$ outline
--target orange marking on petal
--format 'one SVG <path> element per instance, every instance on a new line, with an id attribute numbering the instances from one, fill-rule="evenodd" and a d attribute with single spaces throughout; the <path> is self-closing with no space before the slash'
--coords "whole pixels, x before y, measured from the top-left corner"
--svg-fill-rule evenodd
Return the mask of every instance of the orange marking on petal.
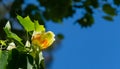
<path id="1" fill-rule="evenodd" d="M 48 40 L 43 40 L 42 44 L 43 46 L 43 48 L 47 48 L 48 46 Z"/>

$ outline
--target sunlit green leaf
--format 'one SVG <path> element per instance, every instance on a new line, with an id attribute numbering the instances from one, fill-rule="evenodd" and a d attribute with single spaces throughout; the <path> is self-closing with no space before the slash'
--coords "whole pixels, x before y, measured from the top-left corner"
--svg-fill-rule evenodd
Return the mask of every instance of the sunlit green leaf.
<path id="1" fill-rule="evenodd" d="M 0 57 L 1 59 L 2 52 L 1 48 L 0 51 Z"/>
<path id="2" fill-rule="evenodd" d="M 17 14 L 17 19 L 18 19 L 20 23 L 24 28 L 27 32 L 35 30 L 34 29 L 34 23 L 30 20 L 29 16 L 28 16 L 24 18 L 18 15 Z"/>
<path id="3" fill-rule="evenodd" d="M 43 25 L 39 25 L 38 21 L 35 21 L 35 31 L 38 32 L 44 32 L 45 30 L 44 26 Z"/>
<path id="4" fill-rule="evenodd" d="M 23 41 L 22 40 L 21 38 L 14 33 L 13 33 L 9 30 L 7 29 L 9 28 L 4 28 L 4 30 L 7 35 L 7 37 L 15 40 L 19 42 Z"/>
<path id="5" fill-rule="evenodd" d="M 3 40 L 0 40 L 0 45 L 6 46 L 6 43 L 5 42 L 7 41 Z"/>
<path id="6" fill-rule="evenodd" d="M 6 69 L 7 64 L 8 62 L 7 63 L 8 55 L 7 51 L 1 51 L 0 49 L 1 54 L 0 55 L 1 55 L 0 60 L 0 69 Z"/>

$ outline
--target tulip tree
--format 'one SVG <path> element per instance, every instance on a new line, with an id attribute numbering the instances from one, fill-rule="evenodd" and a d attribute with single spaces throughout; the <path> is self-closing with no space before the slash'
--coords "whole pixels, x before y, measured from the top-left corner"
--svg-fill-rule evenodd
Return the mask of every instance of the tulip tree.
<path id="1" fill-rule="evenodd" d="M 17 18 L 19 22 L 23 27 L 25 30 L 27 36 L 26 37 L 26 42 L 22 42 L 25 41 L 25 40 L 20 37 L 16 34 L 12 32 L 11 28 L 12 28 L 9 21 L 7 23 L 4 28 L 3 28 L 6 34 L 6 37 L 8 37 L 4 40 L 0 40 L 0 69 L 45 69 L 44 58 L 42 52 L 44 50 L 50 46 L 51 46 L 51 45 L 55 40 L 54 36 L 55 37 L 54 33 L 50 31 L 46 32 L 44 27 L 43 25 L 39 25 L 38 21 L 35 20 L 33 23 L 30 18 L 28 17 L 30 16 L 28 16 L 24 18 L 18 15 L 17 14 Z"/>
<path id="2" fill-rule="evenodd" d="M 30 32 L 35 28 L 34 26 L 36 23 L 36 28 L 38 28 L 36 31 L 38 30 L 42 30 L 44 28 L 41 28 L 41 29 L 37 27 L 38 26 L 37 24 L 36 22 L 37 22 L 42 25 L 46 25 L 47 23 L 47 21 L 51 21 L 54 23 L 60 23 L 62 24 L 63 19 L 72 18 L 72 19 L 77 18 L 73 15 L 77 12 L 76 11 L 80 14 L 77 15 L 78 19 L 74 19 L 76 20 L 74 23 L 86 28 L 88 27 L 92 27 L 95 23 L 95 22 L 97 23 L 98 22 L 94 20 L 96 19 L 95 16 L 97 11 L 98 15 L 100 11 L 100 17 L 101 17 L 106 20 L 111 21 L 113 21 L 115 16 L 119 15 L 120 1 L 120 0 L 0 0 L 0 40 L 4 40 L 7 38 L 11 39 L 15 41 L 16 44 L 21 44 L 19 45 L 24 46 L 25 43 L 27 43 L 29 44 L 31 37 L 28 37 L 29 36 L 33 34 L 33 32 Z M 13 24 L 10 25 L 15 25 L 17 22 L 16 17 L 17 14 L 21 15 L 17 17 L 20 21 L 19 21 L 22 26 L 23 24 L 23 27 L 22 29 L 18 29 L 16 26 L 11 28 L 11 30 L 9 30 L 5 28 L 3 29 L 4 26 L 8 20 Z M 49 66 L 49 62 L 50 64 L 52 60 L 54 60 L 51 53 L 49 54 L 49 52 L 51 52 L 53 51 L 55 47 L 56 46 L 51 47 L 47 49 L 50 58 L 52 58 L 49 60 L 47 65 Z M 65 37 L 61 34 L 59 34 L 57 35 L 58 41 L 56 39 L 56 44 L 58 43 L 59 45 L 59 41 L 60 41 Z M 50 32 L 41 34 L 46 35 L 43 37 L 42 38 L 46 37 L 49 33 Z M 8 42 L 6 41 L 0 41 L 1 45 L 4 42 Z M 6 48 L 5 44 L 3 47 L 2 45 L 2 50 L 4 47 Z M 32 1 L 32 3 L 29 3 L 29 1 Z M 24 17 L 26 18 L 21 18 L 20 16 Z M 36 37 L 40 37 L 40 35 L 36 34 L 39 35 Z M 28 15 L 29 15 L 29 17 L 25 17 Z M 23 28 L 25 29 L 26 31 L 23 30 Z M 31 19 L 31 20 L 28 19 L 32 18 Z M 43 27 L 41 26 L 39 26 L 39 27 Z M 18 37 L 19 35 L 20 37 L 20 38 Z M 46 41 L 43 42 L 46 43 Z M 30 46 L 28 45 L 27 45 L 28 47 Z M 37 20 L 39 21 L 35 21 L 36 20 Z M 99 18 L 98 16 L 97 18 Z M 33 24 L 34 22 L 35 24 Z M 5 36 L 7 35 L 7 37 Z M 34 38 L 36 38 L 35 36 Z M 1 50 L 0 52 L 1 54 Z M 1 61 L 0 63 L 1 65 Z M 10 2 L 11 1 L 13 2 Z M 78 11 L 79 10 L 81 11 Z M 24 27 L 25 26 L 27 27 Z M 6 35 L 5 34 L 6 32 Z M 26 38 L 27 37 L 27 40 Z"/>

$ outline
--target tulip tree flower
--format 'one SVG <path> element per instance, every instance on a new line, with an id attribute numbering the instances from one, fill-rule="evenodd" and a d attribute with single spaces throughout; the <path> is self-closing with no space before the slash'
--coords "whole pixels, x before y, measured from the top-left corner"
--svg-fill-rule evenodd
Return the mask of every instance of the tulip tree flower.
<path id="1" fill-rule="evenodd" d="M 51 45 L 55 40 L 55 38 L 53 37 L 55 37 L 54 33 L 50 31 L 46 32 L 45 33 L 45 29 L 43 25 L 39 25 L 39 22 L 37 21 L 32 22 L 29 17 L 30 16 L 28 16 L 24 18 L 22 18 L 22 17 L 18 15 L 17 17 L 21 24 L 21 26 L 22 24 L 24 28 L 27 32 L 34 31 L 32 36 L 31 41 L 33 46 L 39 46 L 41 50 L 42 49 L 45 49 Z"/>
<path id="2" fill-rule="evenodd" d="M 53 32 L 50 31 L 46 32 L 45 33 L 45 28 L 41 25 L 38 24 L 38 23 L 34 24 L 38 26 L 37 27 L 34 32 L 32 36 L 32 44 L 40 47 L 40 49 L 45 49 L 51 45 L 55 40 L 55 36 Z"/>
<path id="3" fill-rule="evenodd" d="M 32 36 L 32 43 L 35 45 L 40 46 L 40 49 L 44 49 L 50 46 L 55 40 L 54 36 L 55 38 L 55 36 L 53 32 L 49 31 L 48 32 L 44 32 L 35 34 Z"/>

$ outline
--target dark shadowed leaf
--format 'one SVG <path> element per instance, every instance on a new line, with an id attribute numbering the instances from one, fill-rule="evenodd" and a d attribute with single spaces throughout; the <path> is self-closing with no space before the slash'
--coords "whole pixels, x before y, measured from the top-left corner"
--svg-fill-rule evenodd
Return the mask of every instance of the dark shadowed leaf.
<path id="1" fill-rule="evenodd" d="M 104 19 L 109 21 L 113 21 L 113 17 L 109 16 L 103 16 Z"/>
<path id="2" fill-rule="evenodd" d="M 107 14 L 112 15 L 110 16 L 115 16 L 116 15 L 116 11 L 115 8 L 114 8 L 109 4 L 104 4 L 103 7 L 103 11 Z"/>
<path id="3" fill-rule="evenodd" d="M 26 15 L 29 15 L 36 11 L 38 11 L 38 7 L 36 5 L 30 4 L 25 8 L 25 10 L 24 11 Z"/>
<path id="4" fill-rule="evenodd" d="M 23 69 L 27 69 L 27 57 L 26 59 L 27 55 L 24 53 L 20 52 L 16 49 L 12 49 L 11 59 L 10 59 L 8 64 L 7 69 L 17 69 L 22 68 Z"/>
<path id="5" fill-rule="evenodd" d="M 112 0 L 114 1 L 114 5 L 115 3 L 118 7 L 120 4 L 120 0 Z"/>
<path id="6" fill-rule="evenodd" d="M 95 8 L 98 8 L 99 6 L 98 0 L 86 0 L 84 3 L 84 7 L 88 7 L 91 6 Z"/>
<path id="7" fill-rule="evenodd" d="M 33 67 L 33 57 L 31 60 L 30 56 L 28 57 L 27 58 L 27 69 L 32 69 Z M 32 56 L 31 55 L 31 57 L 32 57 Z"/>
<path id="8" fill-rule="evenodd" d="M 91 5 L 95 8 L 98 8 L 99 6 L 98 0 L 89 0 L 91 1 Z"/>
<path id="9" fill-rule="evenodd" d="M 80 0 L 74 0 L 72 1 L 78 2 L 82 1 Z"/>
<path id="10" fill-rule="evenodd" d="M 31 55 L 27 55 L 28 60 L 31 65 L 33 65 L 34 61 L 33 57 Z"/>
<path id="11" fill-rule="evenodd" d="M 46 69 L 45 66 L 44 62 L 46 61 L 42 60 L 41 59 L 40 68 L 42 69 Z"/>
<path id="12" fill-rule="evenodd" d="M 93 13 L 93 10 L 89 7 L 85 7 L 86 12 L 87 12 L 91 14 Z"/>
<path id="13" fill-rule="evenodd" d="M 39 24 L 41 25 L 45 25 L 44 20 L 42 18 L 40 13 L 38 12 L 37 11 L 34 15 L 30 16 L 30 17 L 32 21 L 37 20 L 38 20 Z"/>
<path id="14" fill-rule="evenodd" d="M 81 27 L 85 27 L 92 26 L 93 22 L 94 24 L 94 19 L 92 15 L 87 13 L 88 14 L 84 14 L 86 15 L 77 21 L 81 26 Z"/>
<path id="15" fill-rule="evenodd" d="M 45 13 L 43 13 L 46 20 L 51 20 L 55 22 L 62 22 L 62 20 L 65 16 L 65 18 L 73 15 L 74 11 L 75 12 L 72 8 L 72 0 L 66 0 L 68 1 L 62 0 L 51 0 L 53 1 L 47 0 L 42 1 L 44 0 L 38 0 L 42 6 L 44 6 L 46 10 L 43 12 Z"/>
<path id="16" fill-rule="evenodd" d="M 15 18 L 16 17 L 16 13 L 17 14 L 21 15 L 22 13 L 22 5 L 24 2 L 24 0 L 14 0 L 14 1 L 10 9 L 10 13 L 11 17 Z"/>
<path id="17" fill-rule="evenodd" d="M 63 34 L 58 34 L 57 37 L 62 40 L 63 38 L 64 40 L 64 38 Z"/>

